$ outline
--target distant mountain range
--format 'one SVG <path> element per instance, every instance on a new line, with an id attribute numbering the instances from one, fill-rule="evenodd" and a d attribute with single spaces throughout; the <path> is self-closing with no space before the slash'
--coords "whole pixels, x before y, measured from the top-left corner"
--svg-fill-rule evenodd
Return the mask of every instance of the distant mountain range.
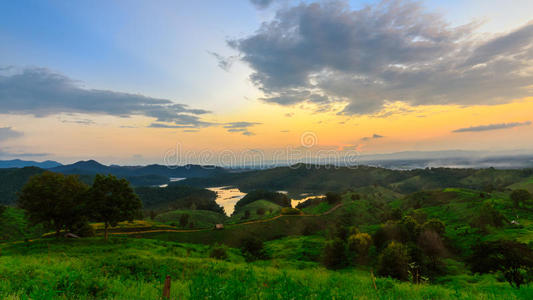
<path id="1" fill-rule="evenodd" d="M 34 167 L 38 167 L 44 169 L 54 168 L 55 167 L 62 166 L 62 164 L 58 162 L 49 160 L 41 162 L 32 161 L 28 161 L 17 159 L 13 159 L 15 160 L 0 160 L 0 168 L 13 168 Z"/>
<path id="2" fill-rule="evenodd" d="M 116 166 L 118 165 L 107 166 L 93 160 L 86 161 L 80 161 L 73 164 L 57 166 L 49 169 L 50 171 L 68 174 L 90 175 L 101 174 L 112 174 L 121 177 L 129 177 L 155 175 L 170 178 L 181 178 L 202 177 L 206 177 L 226 172 L 223 168 L 212 166 L 189 165 L 179 166 L 166 166 L 154 164 L 155 165 L 139 166 Z"/>

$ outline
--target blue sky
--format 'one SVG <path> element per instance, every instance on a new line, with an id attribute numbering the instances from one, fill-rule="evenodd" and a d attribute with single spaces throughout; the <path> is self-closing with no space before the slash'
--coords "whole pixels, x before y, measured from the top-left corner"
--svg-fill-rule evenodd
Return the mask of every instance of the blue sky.
<path id="1" fill-rule="evenodd" d="M 263 147 L 263 140 L 279 141 L 278 147 L 290 140 L 298 140 L 297 134 L 289 138 L 277 136 L 273 133 L 301 130 L 333 132 L 327 140 L 330 146 L 344 144 L 375 134 L 388 137 L 374 142 L 372 152 L 434 149 L 446 144 L 452 149 L 477 147 L 451 134 L 455 129 L 513 123 L 528 124 L 520 129 L 529 134 L 529 120 L 508 110 L 508 115 L 497 120 L 481 119 L 474 123 L 462 123 L 445 131 L 451 135 L 436 142 L 434 138 L 412 142 L 394 140 L 391 132 L 399 125 L 391 118 L 377 130 L 374 117 L 414 114 L 433 105 L 445 105 L 441 113 L 454 106 L 504 105 L 532 95 L 524 92 L 524 77 L 517 78 L 514 74 L 528 72 L 532 60 L 526 59 L 506 67 L 496 82 L 507 82 L 501 88 L 480 73 L 464 81 L 481 85 L 477 90 L 463 86 L 447 89 L 458 84 L 452 78 L 463 71 L 456 69 L 434 74 L 433 90 L 428 91 L 416 84 L 416 74 L 398 77 L 399 83 L 386 89 L 379 88 L 350 90 L 350 76 L 379 77 L 375 82 L 382 80 L 391 74 L 375 74 L 376 65 L 391 58 L 390 68 L 406 68 L 420 62 L 407 55 L 416 51 L 430 58 L 448 56 L 447 50 L 469 52 L 469 62 L 497 57 L 491 52 L 475 53 L 476 44 L 497 47 L 499 58 L 525 56 L 530 38 L 526 24 L 532 21 L 533 1 L 476 0 L 385 1 L 385 3 L 416 3 L 412 8 L 420 11 L 410 15 L 412 24 L 423 29 L 421 40 L 435 38 L 441 48 L 430 50 L 405 45 L 406 49 L 367 49 L 364 44 L 374 42 L 363 32 L 354 40 L 339 40 L 338 45 L 349 47 L 345 53 L 325 43 L 337 33 L 326 28 L 328 24 L 364 26 L 361 11 L 366 5 L 378 14 L 365 16 L 371 20 L 387 10 L 380 8 L 380 1 L 350 1 L 348 10 L 353 14 L 338 14 L 327 7 L 342 7 L 342 1 L 307 1 L 275 0 L 260 9 L 249 1 L 22 1 L 0 2 L 0 71 L 6 73 L 5 82 L 16 83 L 13 70 L 33 70 L 18 79 L 44 75 L 49 85 L 59 88 L 45 97 L 37 93 L 27 104 L 41 99 L 35 112 L 6 98 L 0 102 L 8 112 L 0 123 L 6 138 L 0 137 L 0 153 L 49 153 L 48 158 L 93 155 L 117 158 L 121 153 L 83 147 L 87 152 L 72 154 L 76 147 L 67 151 L 52 146 L 63 140 L 71 140 L 75 133 L 84 130 L 90 136 L 113 143 L 113 138 L 103 134 L 122 128 L 143 127 L 134 132 L 139 136 L 158 136 L 157 149 L 141 150 L 151 153 L 126 153 L 157 157 L 166 141 L 178 139 L 207 146 L 214 136 L 224 135 L 221 145 L 229 141 L 247 147 Z M 305 15 L 300 25 L 321 24 L 316 36 L 323 35 L 323 40 L 313 40 L 313 33 L 307 37 L 317 49 L 324 46 L 324 53 L 303 50 L 301 56 L 295 52 L 283 52 L 293 44 L 277 44 L 290 28 L 275 22 L 290 22 Z M 84 99 L 96 99 L 101 92 L 107 93 L 98 107 L 69 104 L 78 100 L 64 97 L 83 94 Z M 358 63 L 347 63 L 354 57 L 342 55 L 360 52 L 371 57 L 363 61 L 372 71 L 358 69 Z M 143 108 L 162 99 L 180 105 L 169 110 L 175 117 L 163 116 L 168 103 L 149 111 Z M 121 101 L 129 96 L 133 104 L 122 110 L 104 105 L 105 101 Z M 37 130 L 44 124 L 55 129 L 53 142 L 37 141 L 48 132 Z M 478 21 L 479 26 L 468 29 L 462 40 L 453 36 L 463 34 L 455 27 Z M 403 43 L 392 35 L 378 42 L 382 46 Z M 497 37 L 505 37 L 515 42 L 508 50 Z M 386 18 L 401 20 L 401 12 L 393 10 Z M 513 148 L 527 148 L 533 145 L 512 141 Z M 501 67 L 492 59 L 481 66 Z M 322 129 L 328 121 L 341 127 Z M 347 60 L 346 68 L 330 57 Z M 491 87 L 503 93 L 490 98 Z M 138 140 L 123 141 L 133 149 Z M 313 14 L 312 3 L 322 4 Z M 228 69 L 219 68 L 219 62 L 228 63 Z M 321 85 L 318 93 L 314 81 L 319 80 Z M 313 64 L 317 67 L 309 68 L 298 63 Z M 491 148 L 494 144 L 486 143 L 479 147 Z M 26 85 L 16 95 L 24 95 Z M 406 52 L 401 56 L 394 56 L 401 50 Z M 433 72 L 442 66 L 424 71 Z M 291 116 L 303 116 L 297 121 Z M 56 103 L 54 97 L 64 98 Z M 336 131 L 346 133 L 342 138 Z M 386 33 L 387 28 L 376 28 Z"/>

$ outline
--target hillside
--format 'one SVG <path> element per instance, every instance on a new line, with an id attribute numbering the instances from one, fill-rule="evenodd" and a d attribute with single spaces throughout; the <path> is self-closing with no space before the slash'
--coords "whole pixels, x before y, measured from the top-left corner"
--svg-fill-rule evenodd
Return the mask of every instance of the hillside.
<path id="1" fill-rule="evenodd" d="M 44 172 L 44 170 L 36 167 L 26 167 L 22 168 L 16 168 L 0 169 L 0 204 L 9 205 L 14 204 L 17 198 L 17 192 L 21 190 L 21 189 L 31 176 Z"/>
<path id="2" fill-rule="evenodd" d="M 487 188 L 496 189 L 502 189 L 508 185 L 533 175 L 533 169 L 516 170 L 480 169 L 468 169 L 434 168 L 407 170 L 394 170 L 376 167 L 360 166 L 350 168 L 319 165 L 311 165 L 299 164 L 289 167 L 282 167 L 238 173 L 231 173 L 224 176 L 217 176 L 202 178 L 192 178 L 176 183 L 204 187 L 232 185 L 246 192 L 259 189 L 274 191 L 283 190 L 288 192 L 290 197 L 297 197 L 302 193 L 324 193 L 330 191 L 344 191 L 348 189 L 376 185 L 387 187 L 398 193 L 411 193 L 423 189 L 434 189 L 452 187 L 459 187 L 479 189 Z"/>

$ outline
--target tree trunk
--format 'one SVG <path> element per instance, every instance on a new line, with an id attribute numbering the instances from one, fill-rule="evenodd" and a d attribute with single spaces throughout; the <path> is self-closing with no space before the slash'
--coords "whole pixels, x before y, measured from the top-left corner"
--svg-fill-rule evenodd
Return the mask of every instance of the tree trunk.
<path id="1" fill-rule="evenodd" d="M 104 228 L 104 232 L 105 240 L 108 240 L 108 222 L 105 222 Z"/>

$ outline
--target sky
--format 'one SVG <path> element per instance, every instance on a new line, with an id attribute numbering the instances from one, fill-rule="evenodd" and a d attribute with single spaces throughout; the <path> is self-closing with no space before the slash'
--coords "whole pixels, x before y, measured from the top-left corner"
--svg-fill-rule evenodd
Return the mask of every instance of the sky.
<path id="1" fill-rule="evenodd" d="M 65 163 L 93 159 L 109 164 L 139 164 L 177 162 L 214 163 L 259 152 L 271 159 L 280 159 L 278 153 L 309 151 L 313 155 L 320 151 L 361 155 L 410 151 L 472 150 L 489 151 L 533 151 L 533 16 L 533 2 L 529 0 L 509 0 L 344 1 L 243 0 L 239 1 L 21 1 L 0 2 L 0 159 L 56 160 Z"/>

